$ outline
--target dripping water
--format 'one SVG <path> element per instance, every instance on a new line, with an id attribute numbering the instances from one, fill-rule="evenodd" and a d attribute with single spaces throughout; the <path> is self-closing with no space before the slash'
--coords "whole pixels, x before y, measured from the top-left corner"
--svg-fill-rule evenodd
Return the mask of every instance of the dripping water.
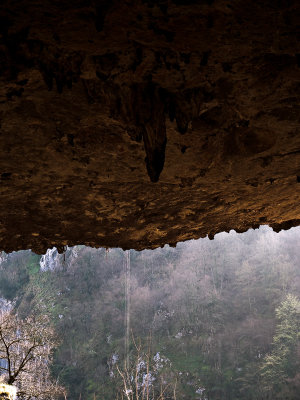
<path id="1" fill-rule="evenodd" d="M 129 352 L 130 330 L 130 250 L 126 250 L 128 251 L 125 251 L 124 262 L 125 287 L 125 368 L 129 368 Z"/>

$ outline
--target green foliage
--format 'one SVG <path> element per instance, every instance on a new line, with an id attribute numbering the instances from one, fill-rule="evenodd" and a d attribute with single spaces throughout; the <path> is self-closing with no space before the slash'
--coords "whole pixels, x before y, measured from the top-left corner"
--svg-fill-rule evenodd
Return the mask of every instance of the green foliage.
<path id="1" fill-rule="evenodd" d="M 31 276 L 37 274 L 39 271 L 39 261 L 40 257 L 33 253 L 29 251 L 22 251 L 8 255 L 8 259 L 1 263 L 0 272 L 1 276 L 0 283 L 0 292 L 2 296 L 9 300 L 15 299 L 19 295 L 29 282 Z"/>
<path id="2" fill-rule="evenodd" d="M 297 356 L 297 347 L 299 343 L 300 335 L 300 302 L 298 298 L 292 294 L 288 294 L 281 304 L 275 310 L 278 323 L 277 322 L 276 331 L 273 340 L 273 347 L 272 352 L 265 357 L 261 370 L 264 391 L 271 394 L 274 399 L 279 398 L 280 400 L 286 391 L 289 380 L 290 379 L 294 378 L 300 366 L 299 360 Z M 292 399 L 294 394 L 290 393 L 288 398 Z"/>

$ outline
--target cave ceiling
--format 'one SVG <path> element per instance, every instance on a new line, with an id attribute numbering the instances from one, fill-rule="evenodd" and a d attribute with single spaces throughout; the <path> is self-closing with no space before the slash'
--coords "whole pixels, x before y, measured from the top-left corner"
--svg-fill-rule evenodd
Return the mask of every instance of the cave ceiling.
<path id="1" fill-rule="evenodd" d="M 61 252 L 66 245 L 84 245 L 142 249 L 151 248 L 208 235 L 211 239 L 218 232 L 233 229 L 239 232 L 267 223 L 277 231 L 300 225 L 300 53 L 299 2 L 290 0 L 214 0 L 138 0 L 134 1 L 92 0 L 2 0 L 0 8 L 0 141 L 1 153 L 0 176 L 0 249 L 7 252 L 28 248 L 43 254 L 47 248 L 56 246 Z"/>

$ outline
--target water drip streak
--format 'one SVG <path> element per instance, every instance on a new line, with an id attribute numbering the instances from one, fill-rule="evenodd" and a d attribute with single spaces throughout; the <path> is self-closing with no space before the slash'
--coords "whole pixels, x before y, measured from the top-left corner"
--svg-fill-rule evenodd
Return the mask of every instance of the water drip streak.
<path id="1" fill-rule="evenodd" d="M 129 351 L 130 329 L 130 250 L 126 250 L 128 251 L 125 251 L 124 266 L 125 278 L 125 368 L 129 368 Z"/>

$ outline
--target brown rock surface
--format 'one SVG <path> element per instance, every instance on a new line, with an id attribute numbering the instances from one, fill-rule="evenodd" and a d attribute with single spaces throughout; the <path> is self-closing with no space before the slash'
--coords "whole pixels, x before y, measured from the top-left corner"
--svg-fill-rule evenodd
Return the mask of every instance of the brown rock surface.
<path id="1" fill-rule="evenodd" d="M 261 224 L 269 224 L 279 231 L 300 224 L 300 57 L 299 2 L 290 0 L 201 0 L 139 0 L 135 1 L 91 0 L 2 0 L 0 12 L 0 133 L 1 158 L 0 171 L 0 248 L 6 251 L 30 248 L 39 253 L 45 252 L 48 247 L 80 244 L 141 249 L 155 247 L 232 229 L 243 231 Z"/>

